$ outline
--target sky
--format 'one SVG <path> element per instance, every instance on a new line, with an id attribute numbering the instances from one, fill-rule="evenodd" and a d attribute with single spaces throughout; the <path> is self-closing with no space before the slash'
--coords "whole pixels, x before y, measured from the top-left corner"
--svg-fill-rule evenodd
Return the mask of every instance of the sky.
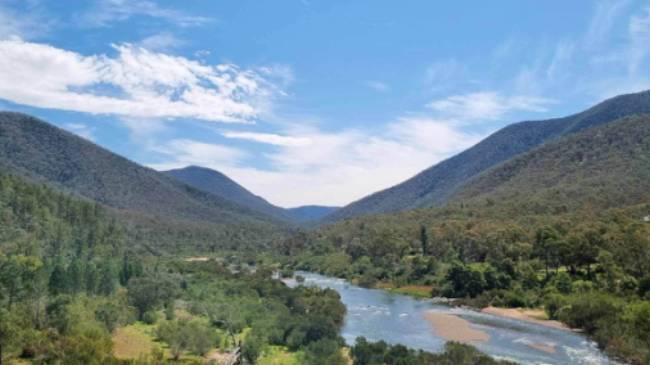
<path id="1" fill-rule="evenodd" d="M 248 189 L 279 206 L 290 207 L 309 204 L 343 205 L 398 183 L 467 148 L 501 127 L 519 121 L 570 115 L 613 95 L 650 89 L 650 1 L 532 1 L 510 0 L 489 1 L 287 0 L 186 0 L 182 1 L 124 0 L 0 0 L 0 110 L 14 110 L 34 115 L 148 167 L 161 170 L 197 165 L 221 171 Z"/>

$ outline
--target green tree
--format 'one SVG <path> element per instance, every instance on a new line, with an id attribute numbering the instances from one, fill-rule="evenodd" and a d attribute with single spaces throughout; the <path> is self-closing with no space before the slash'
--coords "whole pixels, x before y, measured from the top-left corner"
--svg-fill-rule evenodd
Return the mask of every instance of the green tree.
<path id="1" fill-rule="evenodd" d="M 79 293 L 85 289 L 85 284 L 83 278 L 82 266 L 80 260 L 76 257 L 70 264 L 67 269 L 66 274 L 70 292 L 73 293 Z"/>
<path id="2" fill-rule="evenodd" d="M 52 271 L 50 275 L 48 287 L 51 295 L 59 295 L 69 292 L 68 277 L 65 269 L 61 263 L 57 263 Z"/>
<path id="3" fill-rule="evenodd" d="M 421 224 L 420 231 L 420 241 L 421 245 L 422 255 L 428 255 L 429 251 L 429 240 L 427 230 L 425 226 Z"/>
<path id="4" fill-rule="evenodd" d="M 110 262 L 106 261 L 101 264 L 100 271 L 100 277 L 97 292 L 102 295 L 108 296 L 113 294 L 116 289 L 116 281 L 112 266 Z"/>

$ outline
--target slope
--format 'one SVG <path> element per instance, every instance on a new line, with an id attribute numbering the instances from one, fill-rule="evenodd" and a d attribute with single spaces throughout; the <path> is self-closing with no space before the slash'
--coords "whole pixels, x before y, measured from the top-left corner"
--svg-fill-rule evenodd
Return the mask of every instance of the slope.
<path id="1" fill-rule="evenodd" d="M 139 165 L 72 134 L 32 117 L 20 113 L 2 112 L 0 116 L 0 164 L 4 171 L 26 176 L 33 180 L 48 183 L 58 188 L 66 190 L 116 209 L 130 215 L 143 215 L 151 217 L 164 217 L 169 219 L 198 221 L 228 225 L 245 224 L 269 225 L 272 219 L 262 214 L 191 187 L 156 171 Z"/>
<path id="2" fill-rule="evenodd" d="M 515 156 L 530 150 L 549 140 L 588 128 L 606 123 L 628 115 L 650 112 L 650 91 L 618 96 L 603 102 L 585 111 L 568 117 L 539 121 L 532 121 L 517 123 L 501 129 L 473 147 L 426 170 L 398 185 L 371 195 L 340 209 L 325 217 L 325 221 L 335 221 L 359 215 L 392 212 L 420 207 L 443 204 L 464 184 L 473 177 L 490 168 Z"/>
<path id="3" fill-rule="evenodd" d="M 189 166 L 184 168 L 165 171 L 163 173 L 197 189 L 204 191 L 230 201 L 237 204 L 279 219 L 298 222 L 305 222 L 317 220 L 336 209 L 332 207 L 313 206 L 309 206 L 285 209 L 274 205 L 270 203 L 263 198 L 254 194 L 221 172 L 206 168 L 197 166 Z"/>
<path id="4" fill-rule="evenodd" d="M 474 178 L 455 194 L 449 201 L 450 206 L 461 202 L 467 206 L 487 206 L 486 210 L 498 209 L 503 216 L 513 217 L 523 214 L 558 214 L 583 210 L 597 211 L 650 202 L 650 114 L 627 117 L 605 125 L 593 128 L 552 141 L 495 167 Z"/>

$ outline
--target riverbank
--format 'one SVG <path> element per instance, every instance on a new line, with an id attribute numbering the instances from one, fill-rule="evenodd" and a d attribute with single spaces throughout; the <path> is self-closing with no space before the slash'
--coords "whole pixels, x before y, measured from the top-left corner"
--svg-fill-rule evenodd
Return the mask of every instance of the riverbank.
<path id="1" fill-rule="evenodd" d="M 551 328 L 568 331 L 575 331 L 563 323 L 555 320 L 544 319 L 545 313 L 541 310 L 514 308 L 499 308 L 490 306 L 480 310 L 479 312 L 493 315 L 532 323 Z"/>

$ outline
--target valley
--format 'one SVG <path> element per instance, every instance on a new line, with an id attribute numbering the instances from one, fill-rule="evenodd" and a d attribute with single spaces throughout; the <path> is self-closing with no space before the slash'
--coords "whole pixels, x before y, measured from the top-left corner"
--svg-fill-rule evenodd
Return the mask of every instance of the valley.
<path id="1" fill-rule="evenodd" d="M 181 142 L 172 162 L 141 164 L 70 131 L 76 128 L 15 111 L 0 111 L 0 364 L 141 365 L 184 364 L 255 365 L 504 365 L 508 364 L 646 365 L 650 358 L 650 90 L 611 97 L 585 110 L 565 117 L 515 123 L 497 130 L 469 148 L 435 164 L 400 183 L 343 206 L 309 204 L 290 208 L 274 203 L 214 168 L 213 159 L 232 158 L 222 165 L 251 184 L 265 177 L 276 182 L 256 185 L 277 192 L 278 186 L 293 191 L 275 195 L 276 199 L 312 194 L 311 183 L 319 183 L 315 170 L 301 158 L 320 160 L 322 151 L 306 149 L 312 139 L 221 130 L 220 139 L 244 139 L 248 143 L 266 141 L 274 146 L 251 155 L 226 146 Z M 209 77 L 221 83 L 247 80 L 240 94 L 264 84 L 249 71 L 238 76 Z M 290 166 L 297 182 L 306 174 L 315 174 L 301 189 L 278 173 Z M 336 188 L 357 179 L 358 165 L 352 175 L 336 174 Z M 194 152 L 209 166 L 188 165 L 178 168 Z M 384 136 L 371 138 L 374 147 L 388 145 L 404 151 Z M 151 155 L 170 155 L 168 148 L 149 145 Z M 274 172 L 257 166 L 263 158 L 274 160 Z M 208 72 L 197 63 L 180 62 L 195 72 Z M 343 142 L 328 135 L 329 149 Z M 410 145 L 405 160 L 421 152 Z M 305 148 L 294 156 L 282 148 Z M 382 166 L 384 156 L 374 156 L 373 165 Z M 403 137 L 413 131 L 395 131 L 394 126 L 387 129 Z M 347 131 L 345 137 L 354 141 L 358 131 Z M 180 99 L 185 91 L 164 93 Z M 436 124 L 435 132 L 450 132 Z M 204 79 L 186 90 L 208 83 Z M 108 56 L 87 62 L 106 62 Z"/>

